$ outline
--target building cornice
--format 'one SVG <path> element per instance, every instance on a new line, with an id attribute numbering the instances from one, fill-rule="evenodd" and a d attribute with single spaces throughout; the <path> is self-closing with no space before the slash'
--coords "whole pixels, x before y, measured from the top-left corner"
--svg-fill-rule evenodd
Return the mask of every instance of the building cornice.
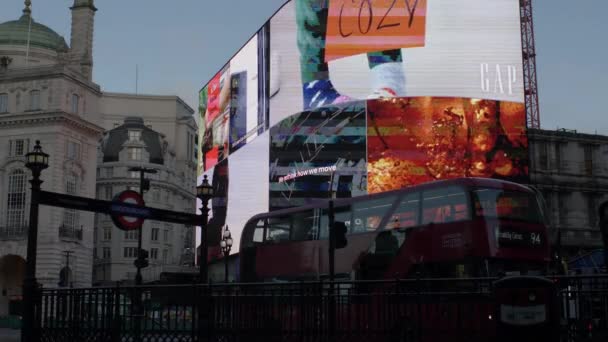
<path id="1" fill-rule="evenodd" d="M 81 75 L 64 64 L 55 64 L 57 65 L 47 66 L 26 68 L 10 69 L 6 72 L 0 73 L 0 83 L 11 82 L 35 81 L 43 79 L 58 78 L 66 78 L 88 89 L 92 92 L 98 95 L 102 94 L 100 86 L 87 80 Z"/>
<path id="2" fill-rule="evenodd" d="M 145 94 L 123 93 L 107 92 L 103 92 L 103 96 L 109 98 L 113 98 L 136 99 L 141 99 L 152 100 L 165 101 L 169 100 L 171 101 L 175 101 L 181 104 L 193 114 L 194 114 L 194 110 L 177 95 L 163 95 Z"/>
<path id="3" fill-rule="evenodd" d="M 87 134 L 100 137 L 105 130 L 101 127 L 90 122 L 89 122 L 78 116 L 63 112 L 58 111 L 54 112 L 25 113 L 17 114 L 4 114 L 0 115 L 0 128 L 4 128 L 24 126 L 46 126 L 50 124 L 64 124 L 78 129 Z"/>
<path id="4" fill-rule="evenodd" d="M 608 136 L 596 134 L 580 133 L 575 130 L 556 130 L 532 129 L 528 129 L 528 135 L 530 140 L 533 141 L 552 140 L 557 141 L 573 141 L 596 144 L 608 143 Z"/>

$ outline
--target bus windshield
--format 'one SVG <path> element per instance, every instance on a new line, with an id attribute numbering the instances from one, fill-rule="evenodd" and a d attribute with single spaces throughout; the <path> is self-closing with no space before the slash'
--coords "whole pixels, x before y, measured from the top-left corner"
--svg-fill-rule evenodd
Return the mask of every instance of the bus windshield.
<path id="1" fill-rule="evenodd" d="M 543 219 L 536 198 L 533 193 L 529 193 L 520 191 L 507 191 L 499 189 L 494 189 L 484 188 L 482 189 L 475 189 L 472 191 L 474 202 L 475 215 L 481 217 L 514 220 L 535 223 L 542 223 Z"/>

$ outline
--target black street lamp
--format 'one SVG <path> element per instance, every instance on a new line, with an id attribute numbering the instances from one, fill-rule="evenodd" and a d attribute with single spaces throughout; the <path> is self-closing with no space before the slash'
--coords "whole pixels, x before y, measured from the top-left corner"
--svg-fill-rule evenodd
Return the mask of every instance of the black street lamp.
<path id="1" fill-rule="evenodd" d="M 48 167 L 48 161 L 49 155 L 43 152 L 38 139 L 33 150 L 25 155 L 26 159 L 26 167 L 31 170 L 32 174 L 31 185 L 31 196 L 29 224 L 27 248 L 26 273 L 23 285 L 23 303 L 24 307 L 23 320 L 23 324 L 21 332 L 21 341 L 26 342 L 31 342 L 36 340 L 34 335 L 34 319 L 35 303 L 34 299 L 38 286 L 36 275 L 37 232 L 38 222 L 39 194 L 42 182 L 40 179 L 41 172 Z"/>
<path id="2" fill-rule="evenodd" d="M 228 257 L 230 254 L 231 248 L 233 244 L 233 241 L 228 226 L 226 226 L 220 244 L 222 252 L 224 257 L 225 265 L 225 283 L 228 283 L 229 277 L 229 268 L 229 264 Z"/>
<path id="3" fill-rule="evenodd" d="M 202 218 L 201 227 L 201 239 L 199 261 L 199 270 L 200 282 L 203 283 L 207 282 L 208 278 L 208 267 L 207 263 L 208 247 L 207 234 L 208 212 L 209 211 L 208 202 L 214 195 L 214 189 L 208 182 L 207 175 L 204 175 L 203 183 L 197 187 L 197 196 L 202 202 L 201 214 Z"/>

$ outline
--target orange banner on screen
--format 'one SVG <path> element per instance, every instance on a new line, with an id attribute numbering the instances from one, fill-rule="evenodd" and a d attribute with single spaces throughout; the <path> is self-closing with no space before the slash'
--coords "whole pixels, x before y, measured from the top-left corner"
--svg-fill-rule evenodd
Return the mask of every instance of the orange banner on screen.
<path id="1" fill-rule="evenodd" d="M 427 0 L 330 0 L 326 38 L 325 62 L 349 56 L 370 52 L 413 47 L 420 47 L 425 45 L 425 37 Z"/>

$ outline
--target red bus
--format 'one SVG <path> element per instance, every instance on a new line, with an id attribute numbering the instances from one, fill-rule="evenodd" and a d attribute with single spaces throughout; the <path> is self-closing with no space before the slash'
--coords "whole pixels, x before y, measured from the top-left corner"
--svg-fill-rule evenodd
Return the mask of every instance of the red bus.
<path id="1" fill-rule="evenodd" d="M 479 178 L 458 178 L 427 183 L 394 191 L 345 199 L 334 199 L 335 221 L 344 222 L 348 228 L 347 246 L 335 252 L 336 280 L 401 279 L 416 277 L 431 278 L 454 278 L 493 277 L 503 275 L 543 275 L 550 260 L 550 249 L 545 218 L 541 203 L 535 192 L 526 186 L 502 180 Z M 277 282 L 327 279 L 329 273 L 328 250 L 328 200 L 314 204 L 256 215 L 247 222 L 242 233 L 240 251 L 240 277 L 243 282 Z"/>

